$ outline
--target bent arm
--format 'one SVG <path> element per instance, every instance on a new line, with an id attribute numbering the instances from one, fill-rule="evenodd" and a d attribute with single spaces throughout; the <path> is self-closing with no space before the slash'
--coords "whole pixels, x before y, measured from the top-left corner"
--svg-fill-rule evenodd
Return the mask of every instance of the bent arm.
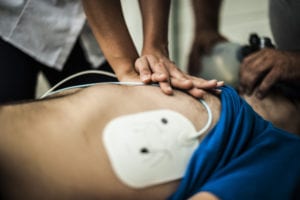
<path id="1" fill-rule="evenodd" d="M 222 0 L 213 0 L 209 1 L 205 0 L 192 0 L 194 11 L 196 24 L 195 22 L 195 28 L 196 33 L 201 33 L 201 31 L 205 30 L 209 30 L 213 31 L 218 32 L 219 28 L 219 18 Z"/>
<path id="2" fill-rule="evenodd" d="M 199 43 L 200 46 L 202 46 L 204 53 L 209 53 L 210 49 L 216 42 L 221 41 L 226 39 L 220 34 L 219 29 L 219 22 L 222 0 L 214 0 L 210 1 L 204 0 L 192 0 L 194 10 L 195 20 L 195 32 L 194 39 L 195 43 Z"/>
<path id="3" fill-rule="evenodd" d="M 139 0 L 141 10 L 143 19 L 143 32 L 144 36 L 143 49 L 144 54 L 148 52 L 152 49 L 159 49 L 163 51 L 167 57 L 168 55 L 168 25 L 170 5 L 170 0 L 163 0 L 165 1 L 157 0 Z"/>
<path id="4" fill-rule="evenodd" d="M 209 53 L 211 49 L 216 43 L 227 40 L 219 31 L 219 21 L 222 0 L 214 0 L 210 1 L 204 0 L 192 0 L 193 9 L 194 13 L 195 23 L 194 39 L 192 45 L 189 57 L 188 66 L 188 72 L 193 75 L 199 75 L 199 72 L 201 72 L 201 59 L 203 55 Z"/>
<path id="5" fill-rule="evenodd" d="M 88 21 L 99 44 L 105 56 L 115 72 L 119 80 L 130 79 L 134 79 L 138 80 L 137 74 L 134 69 L 134 61 L 138 58 L 138 54 L 126 25 L 125 20 L 122 13 L 121 4 L 119 0 L 82 0 L 85 12 L 87 16 Z"/>
<path id="6" fill-rule="evenodd" d="M 173 94 L 172 88 L 177 88 L 186 91 L 193 96 L 198 97 L 202 97 L 205 89 L 212 89 L 220 85 L 215 81 L 210 82 L 199 78 L 189 76 L 189 75 L 181 71 L 179 67 L 174 62 L 170 60 L 168 48 L 168 25 L 170 6 L 170 0 L 166 0 L 162 1 L 158 0 L 139 0 L 141 10 L 143 19 L 143 29 L 144 37 L 142 55 L 136 62 L 135 66 L 138 71 L 146 75 L 151 74 L 151 78 L 152 82 L 158 82 L 162 90 L 167 94 Z"/>

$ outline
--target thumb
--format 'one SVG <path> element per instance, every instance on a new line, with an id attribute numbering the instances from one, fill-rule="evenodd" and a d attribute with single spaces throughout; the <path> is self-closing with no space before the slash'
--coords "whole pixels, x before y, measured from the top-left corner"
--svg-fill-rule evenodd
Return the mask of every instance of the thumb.
<path id="1" fill-rule="evenodd" d="M 265 97 L 268 92 L 269 92 L 272 87 L 279 79 L 279 75 L 277 75 L 276 71 L 270 71 L 265 77 L 258 88 L 255 94 L 257 98 L 261 99 Z"/>

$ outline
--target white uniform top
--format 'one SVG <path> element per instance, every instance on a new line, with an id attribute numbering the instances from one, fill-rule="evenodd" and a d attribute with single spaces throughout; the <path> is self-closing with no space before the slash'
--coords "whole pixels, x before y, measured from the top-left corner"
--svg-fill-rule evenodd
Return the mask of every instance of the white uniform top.
<path id="1" fill-rule="evenodd" d="M 90 29 L 86 24 L 86 17 L 80 0 L 0 0 L 0 36 L 5 40 L 40 62 L 50 67 L 52 67 L 61 70 L 76 41 L 79 37 L 88 60 L 96 67 L 105 61 L 104 57 Z"/>

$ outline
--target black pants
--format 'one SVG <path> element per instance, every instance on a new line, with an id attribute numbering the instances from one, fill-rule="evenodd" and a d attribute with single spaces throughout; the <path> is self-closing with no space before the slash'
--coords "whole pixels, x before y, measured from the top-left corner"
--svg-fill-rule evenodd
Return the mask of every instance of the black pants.
<path id="1" fill-rule="evenodd" d="M 62 71 L 51 68 L 44 65 L 34 59 L 0 38 L 0 103 L 22 100 L 31 99 L 35 98 L 35 93 L 38 73 L 42 71 L 51 86 L 52 86 L 70 75 L 74 74 L 74 73 L 86 70 L 91 69 L 91 64 L 87 61 L 82 48 L 79 42 L 76 43 Z M 116 81 L 116 79 L 99 75 L 84 75 L 68 82 L 62 86 L 64 87 L 70 85 L 82 84 L 95 82 L 112 81 Z M 102 70 L 112 72 L 112 68 L 106 63 L 97 68 Z"/>

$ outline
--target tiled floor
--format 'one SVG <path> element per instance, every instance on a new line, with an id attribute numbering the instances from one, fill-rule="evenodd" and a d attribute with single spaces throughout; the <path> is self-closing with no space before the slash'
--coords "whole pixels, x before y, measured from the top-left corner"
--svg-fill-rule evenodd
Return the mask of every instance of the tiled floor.
<path id="1" fill-rule="evenodd" d="M 268 4 L 268 0 L 224 0 L 221 15 L 221 32 L 228 38 L 233 41 L 240 43 L 246 43 L 248 39 L 248 35 L 253 32 L 257 32 L 258 34 L 266 36 L 271 36 L 268 20 L 267 8 Z M 173 16 L 175 11 L 178 18 L 177 24 L 178 24 L 180 32 L 176 33 L 172 30 L 172 24 L 176 21 L 171 17 L 170 29 L 170 50 L 173 61 L 174 59 L 179 67 L 185 70 L 185 67 L 193 33 L 193 16 L 190 3 L 190 0 L 173 0 L 173 5 L 178 5 L 172 7 L 172 11 L 171 16 Z M 123 7 L 127 23 L 131 33 L 132 37 L 135 42 L 138 49 L 141 50 L 142 38 L 141 21 L 139 17 L 139 9 L 137 4 L 137 0 L 122 0 Z M 41 75 L 37 91 L 37 96 L 38 96 L 46 91 L 48 87 L 42 76 Z M 174 50 L 177 50 L 178 57 L 174 57 Z M 178 39 L 174 41 L 175 34 Z"/>

